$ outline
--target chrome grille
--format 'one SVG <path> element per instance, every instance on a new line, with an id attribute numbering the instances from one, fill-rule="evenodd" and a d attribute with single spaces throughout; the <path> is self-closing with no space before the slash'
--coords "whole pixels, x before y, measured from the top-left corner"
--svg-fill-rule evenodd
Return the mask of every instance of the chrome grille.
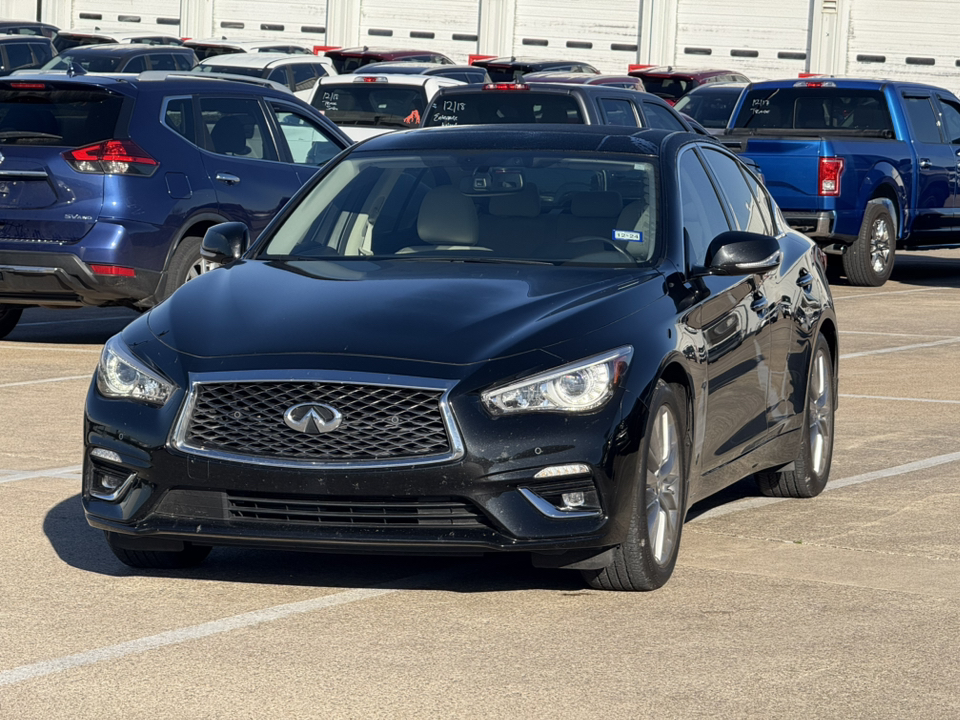
<path id="1" fill-rule="evenodd" d="M 202 453 L 301 462 L 367 462 L 443 456 L 452 453 L 441 405 L 442 390 L 331 382 L 256 381 L 196 383 L 180 447 Z M 292 429 L 285 424 L 283 417 L 288 408 L 306 402 L 324 403 L 338 409 L 344 419 L 337 429 L 326 433 L 311 435 Z"/>
<path id="2" fill-rule="evenodd" d="M 372 527 L 395 526 L 442 527 L 486 527 L 485 517 L 471 504 L 450 498 L 288 498 L 264 496 L 238 496 L 227 494 L 228 516 L 233 519 L 262 522 L 332 526 L 368 526 Z"/>

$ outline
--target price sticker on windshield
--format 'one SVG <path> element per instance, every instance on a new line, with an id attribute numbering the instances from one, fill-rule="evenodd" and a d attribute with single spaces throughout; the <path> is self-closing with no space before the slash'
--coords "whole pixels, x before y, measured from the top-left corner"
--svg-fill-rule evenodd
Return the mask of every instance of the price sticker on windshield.
<path id="1" fill-rule="evenodd" d="M 612 240 L 617 240 L 631 242 L 643 242 L 643 233 L 635 231 L 613 230 Z"/>

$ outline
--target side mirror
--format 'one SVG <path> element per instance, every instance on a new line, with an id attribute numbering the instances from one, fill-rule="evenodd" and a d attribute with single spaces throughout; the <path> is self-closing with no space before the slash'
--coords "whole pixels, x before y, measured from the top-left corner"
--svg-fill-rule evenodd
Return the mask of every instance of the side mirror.
<path id="1" fill-rule="evenodd" d="M 782 254 L 778 240 L 772 236 L 740 231 L 728 231 L 717 236 L 711 244 L 708 255 L 710 259 L 708 268 L 714 275 L 742 275 L 761 274 L 774 270 L 780 266 Z"/>
<path id="2" fill-rule="evenodd" d="M 202 240 L 201 253 L 202 258 L 222 265 L 228 264 L 241 257 L 250 245 L 250 236 L 248 227 L 242 222 L 225 222 L 210 227 L 206 232 Z"/>

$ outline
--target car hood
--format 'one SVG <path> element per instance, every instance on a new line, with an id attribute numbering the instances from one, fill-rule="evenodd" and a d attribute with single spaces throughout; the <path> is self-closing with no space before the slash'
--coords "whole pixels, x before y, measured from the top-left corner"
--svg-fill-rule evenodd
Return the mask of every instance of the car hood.
<path id="1" fill-rule="evenodd" d="M 337 262 L 312 260 L 283 262 L 241 261 L 191 280 L 148 315 L 150 331 L 172 350 L 198 357 L 308 353 L 404 359 L 423 362 L 465 365 L 544 348 L 580 337 L 638 311 L 663 295 L 663 282 L 651 282 L 660 275 L 651 270 L 407 260 Z"/>

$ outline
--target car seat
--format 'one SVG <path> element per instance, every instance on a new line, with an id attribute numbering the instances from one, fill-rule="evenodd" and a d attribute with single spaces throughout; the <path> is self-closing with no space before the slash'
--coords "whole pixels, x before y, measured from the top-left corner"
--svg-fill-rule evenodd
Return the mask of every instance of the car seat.
<path id="1" fill-rule="evenodd" d="M 250 149 L 246 143 L 246 133 L 243 123 L 237 115 L 229 115 L 220 118 L 215 124 L 211 132 L 211 137 L 215 152 L 219 154 L 243 156 L 251 153 Z"/>

